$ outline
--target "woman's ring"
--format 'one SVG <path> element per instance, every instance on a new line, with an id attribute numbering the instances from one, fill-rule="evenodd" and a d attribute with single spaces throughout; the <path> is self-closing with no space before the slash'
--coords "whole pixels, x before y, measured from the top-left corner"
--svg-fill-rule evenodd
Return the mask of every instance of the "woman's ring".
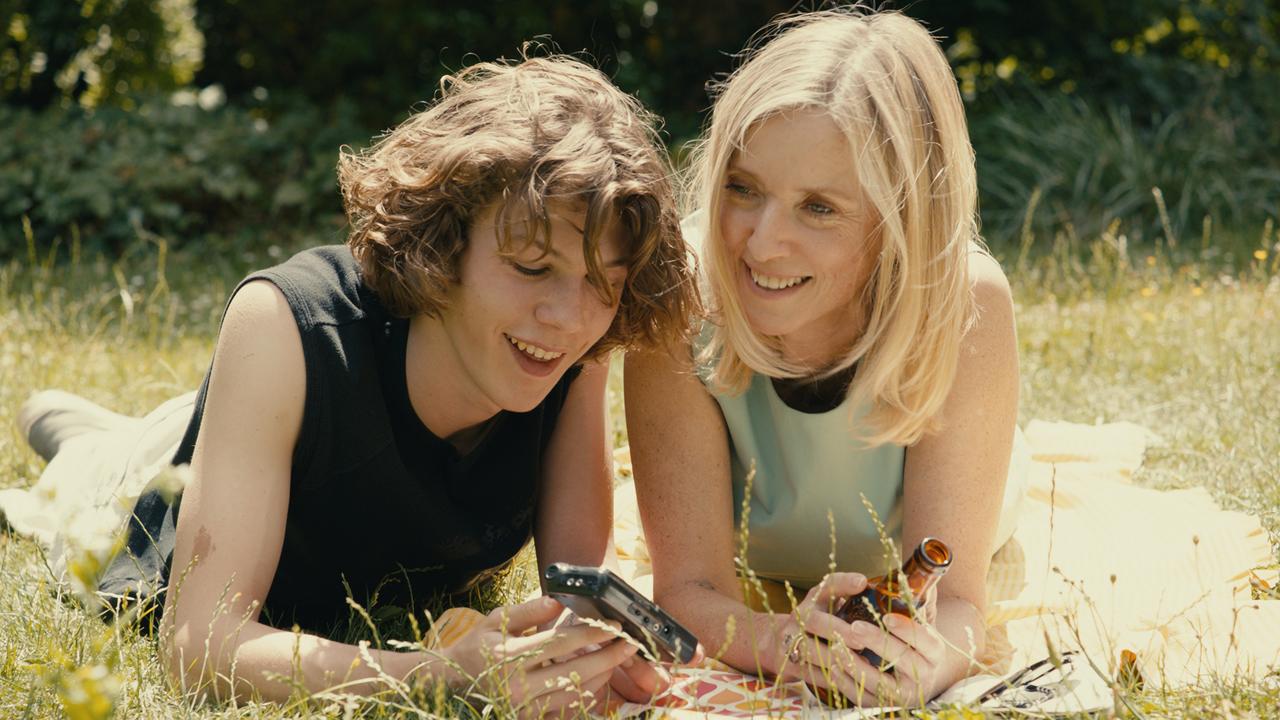
<path id="1" fill-rule="evenodd" d="M 787 632 L 783 637 L 784 643 L 788 649 L 786 657 L 792 663 L 797 664 L 801 662 L 800 651 L 800 634 Z"/>

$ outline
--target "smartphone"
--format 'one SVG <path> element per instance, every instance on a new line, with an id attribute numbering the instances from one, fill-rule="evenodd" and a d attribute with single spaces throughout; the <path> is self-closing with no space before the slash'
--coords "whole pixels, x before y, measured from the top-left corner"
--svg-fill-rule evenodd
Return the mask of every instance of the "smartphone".
<path id="1" fill-rule="evenodd" d="M 544 573 L 547 592 L 581 617 L 619 621 L 625 632 L 656 655 L 665 655 L 683 663 L 691 662 L 695 654 L 698 642 L 695 636 L 659 607 L 608 569 L 554 562 Z"/>

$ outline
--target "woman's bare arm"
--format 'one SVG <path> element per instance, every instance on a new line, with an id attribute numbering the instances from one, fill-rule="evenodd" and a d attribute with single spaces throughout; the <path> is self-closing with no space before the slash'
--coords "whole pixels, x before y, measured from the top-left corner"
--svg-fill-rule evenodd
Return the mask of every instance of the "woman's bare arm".
<path id="1" fill-rule="evenodd" d="M 659 352 L 627 354 L 625 369 L 625 404 L 638 503 L 653 566 L 655 600 L 685 624 L 700 640 L 707 654 L 748 672 L 777 673 L 787 652 L 780 652 L 782 628 L 790 616 L 753 612 L 742 600 L 742 590 L 734 568 L 735 533 L 727 431 L 718 406 L 691 369 L 691 361 Z"/>
<path id="2" fill-rule="evenodd" d="M 972 253 L 970 265 L 979 317 L 962 341 L 955 382 L 943 408 L 941 431 L 928 435 L 907 451 L 904 472 L 904 552 L 915 547 L 924 536 L 936 536 L 949 543 L 955 562 L 939 586 L 936 628 L 948 642 L 966 652 L 950 652 L 935 682 L 939 691 L 964 676 L 971 656 L 982 650 L 985 634 L 986 580 L 999 520 L 1017 416 L 1019 382 L 1016 338 L 1011 290 L 997 262 L 985 254 Z"/>

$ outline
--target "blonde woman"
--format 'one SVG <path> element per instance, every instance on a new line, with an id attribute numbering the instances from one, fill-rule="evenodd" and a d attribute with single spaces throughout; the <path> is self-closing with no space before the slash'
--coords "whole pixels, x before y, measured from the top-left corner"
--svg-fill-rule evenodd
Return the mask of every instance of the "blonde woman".
<path id="1" fill-rule="evenodd" d="M 985 577 L 992 552 L 1007 536 L 1024 481 L 1014 451 L 1019 378 L 1011 294 L 1001 268 L 982 248 L 977 227 L 974 158 L 955 81 L 937 43 L 921 25 L 903 15 L 856 10 L 798 15 L 778 22 L 719 91 L 706 137 L 694 159 L 694 214 L 686 226 L 688 240 L 701 245 L 710 315 L 699 338 L 685 354 L 632 353 L 626 358 L 626 406 L 640 512 L 653 561 L 655 598 L 698 635 L 708 652 L 747 672 L 801 679 L 862 704 L 922 704 L 966 674 L 984 642 Z M 872 511 L 906 553 L 928 535 L 946 541 L 955 561 L 929 604 L 932 621 L 888 615 L 883 626 L 840 621 L 830 613 L 833 602 L 862 591 L 868 577 L 886 572 L 886 558 Z M 803 599 L 794 609 L 776 592 L 765 612 L 758 599 L 745 600 L 735 561 L 744 512 L 749 514 L 747 564 L 767 581 L 789 581 Z M 884 672 L 857 654 L 868 648 L 895 666 Z"/>

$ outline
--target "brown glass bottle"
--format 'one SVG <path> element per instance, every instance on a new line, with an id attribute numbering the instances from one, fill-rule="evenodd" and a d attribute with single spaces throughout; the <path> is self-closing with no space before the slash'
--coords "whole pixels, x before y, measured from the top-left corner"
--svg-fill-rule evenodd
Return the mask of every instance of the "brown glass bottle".
<path id="1" fill-rule="evenodd" d="M 925 594 L 939 581 L 949 568 L 952 558 L 948 545 L 935 538 L 928 537 L 923 539 L 910 557 L 903 563 L 900 571 L 868 579 L 868 587 L 860 594 L 849 598 L 833 612 L 836 616 L 850 623 L 860 620 L 879 625 L 881 615 L 896 613 L 909 616 L 923 602 Z M 875 667 L 888 669 L 879 655 L 865 648 L 859 653 Z"/>

